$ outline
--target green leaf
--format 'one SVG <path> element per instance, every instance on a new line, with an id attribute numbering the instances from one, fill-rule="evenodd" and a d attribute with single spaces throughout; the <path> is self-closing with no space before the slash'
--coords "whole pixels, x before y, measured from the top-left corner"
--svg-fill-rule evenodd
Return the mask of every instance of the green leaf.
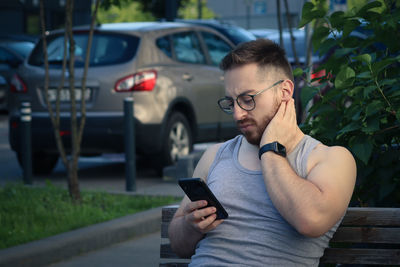
<path id="1" fill-rule="evenodd" d="M 358 121 L 360 119 L 361 111 L 360 109 L 359 111 L 354 114 L 351 119 L 354 121 Z"/>
<path id="2" fill-rule="evenodd" d="M 373 1 L 375 2 L 371 2 L 365 5 L 360 9 L 356 15 L 357 16 L 365 18 L 368 16 L 368 11 L 373 8 L 380 7 L 382 6 L 382 3 L 378 1 Z"/>
<path id="3" fill-rule="evenodd" d="M 357 158 L 361 160 L 365 165 L 367 165 L 372 153 L 373 147 L 372 143 L 366 138 L 358 138 L 355 142 L 351 147 L 351 150 Z"/>
<path id="4" fill-rule="evenodd" d="M 329 29 L 326 27 L 318 27 L 320 28 L 316 28 L 312 36 L 312 42 L 313 48 L 318 51 L 322 43 L 322 39 L 323 41 L 329 34 Z"/>
<path id="5" fill-rule="evenodd" d="M 371 85 L 366 87 L 365 87 L 363 92 L 364 98 L 368 98 L 371 92 L 375 91 L 377 89 L 375 85 Z"/>
<path id="6" fill-rule="evenodd" d="M 352 121 L 351 123 L 347 125 L 338 132 L 341 134 L 342 134 L 356 130 L 360 129 L 361 127 L 360 123 L 357 121 Z"/>
<path id="7" fill-rule="evenodd" d="M 303 109 L 305 109 L 308 103 L 318 92 L 319 91 L 318 88 L 314 87 L 306 86 L 301 89 L 301 93 L 300 98 L 301 96 L 301 101 Z"/>
<path id="8" fill-rule="evenodd" d="M 380 130 L 380 121 L 378 116 L 374 116 L 373 118 L 369 118 L 367 121 L 367 126 L 363 128 L 362 127 L 362 131 L 368 134 L 369 133 L 373 133 L 379 130 Z"/>
<path id="9" fill-rule="evenodd" d="M 335 79 L 335 87 L 339 89 L 341 89 L 345 87 L 350 86 L 354 83 L 355 76 L 355 72 L 352 68 L 348 67 L 344 67 L 346 68 L 341 69 L 336 78 Z"/>
<path id="10" fill-rule="evenodd" d="M 377 100 L 373 100 L 370 104 L 367 105 L 366 110 L 366 116 L 370 116 L 375 114 L 379 112 L 384 106 L 384 105 L 381 101 Z"/>
<path id="11" fill-rule="evenodd" d="M 347 55 L 351 53 L 356 49 L 358 48 L 342 48 L 335 50 L 334 56 L 339 58 Z"/>
<path id="12" fill-rule="evenodd" d="M 332 38 L 328 38 L 323 41 L 322 41 L 318 51 L 320 56 L 323 56 L 328 53 L 331 49 L 337 45 L 337 40 L 336 40 Z"/>
<path id="13" fill-rule="evenodd" d="M 395 59 L 393 58 L 385 58 L 384 60 L 377 62 L 373 63 L 372 65 L 372 69 L 374 76 L 376 76 L 383 70 L 390 65 L 395 62 Z"/>
<path id="14" fill-rule="evenodd" d="M 314 8 L 314 4 L 311 2 L 306 2 L 303 6 L 302 11 L 301 20 L 299 24 L 298 28 L 300 28 L 304 26 L 308 23 L 312 21 L 313 20 L 312 13 L 312 9 Z"/>
<path id="15" fill-rule="evenodd" d="M 372 60 L 370 55 L 368 54 L 361 54 L 363 55 L 359 55 L 353 58 L 354 59 L 358 61 L 360 61 L 366 63 L 368 65 L 372 64 L 371 63 L 371 59 Z"/>
<path id="16" fill-rule="evenodd" d="M 360 25 L 360 23 L 358 19 L 350 19 L 352 20 L 347 20 L 344 25 L 343 30 L 343 37 L 346 37 L 354 30 Z"/>
<path id="17" fill-rule="evenodd" d="M 379 82 L 379 84 L 383 86 L 387 85 L 391 85 L 396 84 L 399 82 L 397 79 L 385 79 Z"/>
<path id="18" fill-rule="evenodd" d="M 342 11 L 337 11 L 333 13 L 332 13 L 329 19 L 333 28 L 341 28 L 343 24 L 344 14 L 344 12 Z"/>
<path id="19" fill-rule="evenodd" d="M 372 75 L 370 71 L 367 71 L 359 73 L 355 76 L 358 78 L 363 79 L 372 79 Z"/>
<path id="20" fill-rule="evenodd" d="M 293 75 L 296 77 L 301 76 L 303 74 L 303 70 L 302 69 L 297 67 L 297 69 L 296 67 L 293 71 Z"/>
<path id="21" fill-rule="evenodd" d="M 363 89 L 363 87 L 361 86 L 357 86 L 349 90 L 348 95 L 352 97 L 353 97 L 360 93 Z"/>
<path id="22" fill-rule="evenodd" d="M 396 97 L 400 96 L 400 90 L 398 90 L 393 93 L 388 96 L 392 97 Z"/>

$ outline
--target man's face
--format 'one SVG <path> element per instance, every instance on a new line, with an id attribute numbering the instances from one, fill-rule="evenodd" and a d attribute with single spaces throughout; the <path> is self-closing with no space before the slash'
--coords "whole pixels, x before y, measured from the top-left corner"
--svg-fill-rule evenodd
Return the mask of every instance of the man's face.
<path id="1" fill-rule="evenodd" d="M 239 107 L 236 101 L 236 97 L 244 93 L 253 95 L 262 90 L 272 85 L 276 82 L 280 80 L 280 76 L 278 76 L 276 71 L 268 71 L 269 67 L 266 71 L 260 71 L 256 64 L 248 64 L 243 66 L 242 66 L 226 71 L 225 76 L 225 92 L 227 97 L 232 97 L 234 100 L 234 110 L 233 117 L 239 129 L 249 143 L 258 146 L 264 131 L 267 126 L 276 113 L 281 101 L 277 92 L 280 85 L 277 85 L 273 88 L 269 89 L 262 93 L 254 97 L 255 103 L 255 108 L 249 112 Z"/>

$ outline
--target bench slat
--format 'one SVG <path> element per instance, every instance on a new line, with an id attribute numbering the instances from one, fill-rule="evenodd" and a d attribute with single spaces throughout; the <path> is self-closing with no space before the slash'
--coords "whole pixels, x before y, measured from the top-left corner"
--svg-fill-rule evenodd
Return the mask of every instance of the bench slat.
<path id="1" fill-rule="evenodd" d="M 167 206 L 162 208 L 162 222 L 170 222 L 172 219 L 176 211 L 179 206 L 175 205 L 170 205 L 172 206 Z"/>
<path id="2" fill-rule="evenodd" d="M 168 230 L 169 222 L 162 222 L 161 225 L 161 238 L 169 238 L 168 234 Z"/>
<path id="3" fill-rule="evenodd" d="M 372 225 L 375 226 L 395 226 L 400 227 L 400 208 L 369 208 L 349 207 L 347 212 L 340 226 L 357 226 L 355 225 L 364 226 Z"/>
<path id="4" fill-rule="evenodd" d="M 365 227 L 339 227 L 330 242 L 344 242 L 367 243 L 377 243 L 396 244 L 400 244 L 400 228 L 387 228 Z"/>
<path id="5" fill-rule="evenodd" d="M 388 265 L 395 265 L 400 264 L 400 249 L 361 249 L 339 248 L 326 248 L 324 254 L 320 261 L 322 263 L 331 263 L 354 264 L 365 264 Z"/>

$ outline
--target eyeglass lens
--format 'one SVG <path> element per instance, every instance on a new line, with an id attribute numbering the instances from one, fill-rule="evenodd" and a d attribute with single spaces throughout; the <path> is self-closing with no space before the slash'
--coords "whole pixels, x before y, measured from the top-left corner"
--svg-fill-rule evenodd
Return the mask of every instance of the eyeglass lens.
<path id="1" fill-rule="evenodd" d="M 253 96 L 247 95 L 240 95 L 236 100 L 238 104 L 241 108 L 245 110 L 250 111 L 255 108 L 255 102 Z M 218 104 L 223 111 L 229 113 L 233 113 L 234 105 L 234 100 L 231 98 L 224 98 L 220 100 L 219 100 Z"/>

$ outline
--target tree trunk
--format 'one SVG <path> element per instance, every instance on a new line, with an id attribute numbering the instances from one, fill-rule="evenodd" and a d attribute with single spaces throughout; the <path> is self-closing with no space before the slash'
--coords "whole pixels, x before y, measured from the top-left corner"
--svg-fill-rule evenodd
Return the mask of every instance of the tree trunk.
<path id="1" fill-rule="evenodd" d="M 81 202 L 81 197 L 79 185 L 78 176 L 78 166 L 77 162 L 76 162 L 71 159 L 68 163 L 68 185 L 69 193 L 72 199 L 76 202 Z"/>
<path id="2" fill-rule="evenodd" d="M 64 55 L 61 81 L 57 89 L 57 95 L 55 113 L 48 97 L 49 71 L 48 57 L 47 50 L 44 8 L 44 0 L 40 0 L 40 15 L 42 31 L 44 57 L 45 73 L 45 83 L 44 90 L 45 100 L 48 108 L 49 114 L 54 130 L 57 147 L 67 171 L 68 187 L 71 198 L 76 202 L 81 202 L 81 197 L 78 176 L 78 162 L 80 153 L 80 149 L 86 117 L 85 93 L 87 73 L 89 65 L 91 47 L 93 36 L 93 31 L 100 0 L 96 0 L 95 7 L 90 28 L 85 63 L 84 74 L 82 80 L 82 90 L 80 102 L 81 106 L 80 114 L 79 127 L 78 126 L 78 118 L 76 101 L 75 96 L 74 58 L 75 50 L 75 43 L 72 30 L 73 0 L 66 0 L 66 16 L 64 42 Z M 71 158 L 68 160 L 60 134 L 60 92 L 64 85 L 67 56 L 67 43 L 69 43 L 69 53 L 70 57 L 68 66 L 69 70 L 69 89 L 71 101 L 70 113 L 71 123 Z"/>
<path id="3" fill-rule="evenodd" d="M 289 8 L 287 0 L 284 0 L 285 7 L 286 11 L 286 15 L 288 26 L 291 41 L 291 45 L 293 53 L 293 55 L 295 59 L 295 66 L 297 67 L 301 67 L 299 61 L 299 60 L 296 49 L 295 41 L 292 30 L 292 26 Z M 297 123 L 301 123 L 302 117 L 301 119 L 302 110 L 302 106 L 301 102 L 300 93 L 301 88 L 298 88 L 298 79 L 294 79 L 295 86 L 294 95 L 296 110 L 297 119 Z"/>

